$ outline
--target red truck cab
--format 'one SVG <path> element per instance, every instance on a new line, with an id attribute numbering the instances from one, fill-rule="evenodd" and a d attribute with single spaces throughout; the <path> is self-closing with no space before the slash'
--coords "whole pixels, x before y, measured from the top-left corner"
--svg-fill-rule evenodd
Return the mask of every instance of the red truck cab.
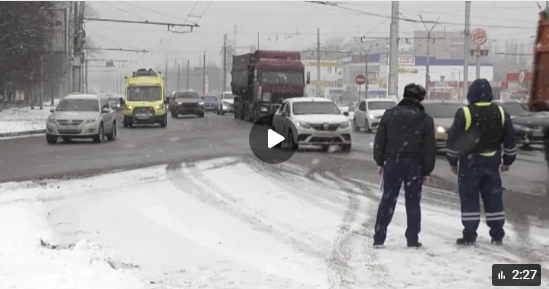
<path id="1" fill-rule="evenodd" d="M 305 68 L 301 61 L 299 52 L 285 51 L 278 51 L 258 50 L 253 53 L 238 55 L 233 57 L 232 78 L 231 86 L 235 99 L 235 118 L 246 119 L 244 120 L 253 121 L 265 115 L 273 114 L 278 108 L 284 99 L 295 97 L 301 97 L 305 95 L 305 88 L 309 81 L 309 75 L 305 76 Z"/>

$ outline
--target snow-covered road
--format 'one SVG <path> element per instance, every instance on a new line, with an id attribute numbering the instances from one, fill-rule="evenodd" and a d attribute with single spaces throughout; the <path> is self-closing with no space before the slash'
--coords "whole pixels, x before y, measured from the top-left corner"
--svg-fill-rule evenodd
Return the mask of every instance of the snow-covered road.
<path id="1" fill-rule="evenodd" d="M 404 232 L 406 223 L 403 202 L 399 204 L 388 235 L 387 250 L 373 250 L 371 236 L 379 195 L 376 185 L 359 180 L 341 180 L 329 174 L 310 173 L 306 168 L 289 164 L 271 166 L 246 158 L 223 158 L 193 163 L 179 164 L 102 175 L 84 179 L 0 184 L 0 218 L 11 222 L 0 222 L 0 284 L 9 284 L 8 288 L 118 288 L 234 288 L 242 289 L 273 288 L 345 288 L 354 289 L 433 288 L 487 288 L 491 286 L 491 265 L 495 263 L 539 263 L 549 267 L 547 260 L 534 258 L 544 255 L 549 245 L 549 231 L 531 227 L 528 246 L 531 258 L 527 260 L 517 250 L 525 245 L 509 225 L 507 244 L 502 247 L 489 245 L 487 230 L 482 224 L 478 246 L 458 249 L 453 243 L 462 231 L 458 212 L 439 198 L 434 202 L 424 202 L 421 239 L 426 247 L 418 250 L 405 248 Z M 423 198 L 452 193 L 436 190 L 426 190 Z M 35 278 L 27 278 L 29 270 L 37 273 Z M 56 249 L 49 249 L 53 244 L 61 247 Z"/>

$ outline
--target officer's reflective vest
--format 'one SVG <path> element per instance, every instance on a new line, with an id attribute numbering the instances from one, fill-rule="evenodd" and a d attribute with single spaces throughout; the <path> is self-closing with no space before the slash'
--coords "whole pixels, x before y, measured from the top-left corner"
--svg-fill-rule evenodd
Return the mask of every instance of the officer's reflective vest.
<path id="1" fill-rule="evenodd" d="M 465 120 L 465 131 L 467 131 L 470 127 L 472 122 L 472 118 L 471 113 L 469 107 L 465 106 L 467 107 L 463 107 L 463 109 Z M 499 105 L 497 105 L 499 109 L 501 116 L 502 125 L 504 125 L 505 121 L 505 112 L 503 108 Z M 490 151 L 492 152 L 479 153 L 483 156 L 489 157 L 493 156 L 498 152 L 496 151 Z M 478 102 L 473 104 L 476 106 L 489 106 L 493 103 L 489 102 Z"/>

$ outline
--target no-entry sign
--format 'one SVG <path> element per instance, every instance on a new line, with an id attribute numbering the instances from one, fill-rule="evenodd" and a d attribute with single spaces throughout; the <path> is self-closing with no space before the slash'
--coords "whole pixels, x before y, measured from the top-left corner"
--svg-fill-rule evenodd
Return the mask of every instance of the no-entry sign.
<path id="1" fill-rule="evenodd" d="M 366 83 L 366 78 L 362 75 L 357 75 L 355 78 L 355 83 L 358 85 L 364 85 L 362 84 Z"/>

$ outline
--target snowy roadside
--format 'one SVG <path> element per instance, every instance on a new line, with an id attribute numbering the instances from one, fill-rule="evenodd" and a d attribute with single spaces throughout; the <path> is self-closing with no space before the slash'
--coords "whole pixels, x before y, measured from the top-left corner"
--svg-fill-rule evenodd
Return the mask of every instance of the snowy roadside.
<path id="1" fill-rule="evenodd" d="M 51 114 L 49 110 L 50 108 L 45 106 L 43 110 L 41 110 L 37 107 L 33 110 L 28 107 L 24 108 L 11 108 L 0 111 L 0 138 L 5 137 L 10 137 L 22 135 L 40 134 L 45 132 L 45 124 L 48 117 Z"/>
<path id="2" fill-rule="evenodd" d="M 98 246 L 85 240 L 81 240 L 73 246 L 61 247 L 56 248 L 54 244 L 49 243 L 52 233 L 48 223 L 40 212 L 40 206 L 35 204 L 14 203 L 9 205 L 0 204 L 0 230 L 1 234 L 0 239 L 0 283 L 2 288 L 27 289 L 76 289 L 95 289 L 99 288 L 110 289 L 123 289 L 144 288 L 139 279 L 119 266 L 113 259 L 112 254 Z"/>
<path id="3" fill-rule="evenodd" d="M 47 268 L 41 281 L 52 286 L 43 288 L 88 288 L 76 286 L 63 287 L 64 280 L 91 277 L 89 288 L 129 288 L 139 288 L 139 282 L 148 288 L 304 289 L 323 288 L 378 288 L 382 289 L 405 288 L 465 288 L 478 289 L 491 287 L 491 265 L 495 263 L 539 263 L 539 260 L 524 260 L 517 251 L 519 235 L 508 225 L 508 245 L 497 247 L 489 245 L 486 227 L 481 225 L 479 245 L 467 249 L 455 247 L 454 240 L 461 230 L 458 212 L 448 207 L 446 203 L 457 202 L 452 197 L 429 204 L 424 202 L 421 239 L 426 247 L 415 251 L 405 248 L 403 234 L 406 223 L 403 201 L 399 201 L 385 250 L 371 250 L 371 233 L 379 196 L 373 183 L 342 180 L 330 174 L 309 173 L 307 168 L 287 164 L 272 166 L 245 158 L 224 158 L 187 164 L 163 166 L 66 181 L 47 180 L 36 182 L 0 184 L 0 218 L 12 222 L 0 225 L 0 232 L 8 232 L 6 240 L 0 235 L 0 283 L 6 271 L 9 282 L 30 282 L 18 268 L 32 269 L 35 263 Z M 531 227 L 530 232 L 530 251 L 543 250 L 549 243 L 548 230 Z M 73 249 L 53 250 L 38 246 L 40 238 L 57 245 L 77 244 Z M 425 200 L 434 195 L 453 195 L 448 192 L 426 189 Z M 127 266 L 109 266 L 113 264 L 136 264 L 132 270 Z M 15 288 L 33 288 L 32 283 L 27 285 Z M 14 260 L 22 254 L 27 257 Z M 69 264 L 61 269 L 60 264 Z"/>

